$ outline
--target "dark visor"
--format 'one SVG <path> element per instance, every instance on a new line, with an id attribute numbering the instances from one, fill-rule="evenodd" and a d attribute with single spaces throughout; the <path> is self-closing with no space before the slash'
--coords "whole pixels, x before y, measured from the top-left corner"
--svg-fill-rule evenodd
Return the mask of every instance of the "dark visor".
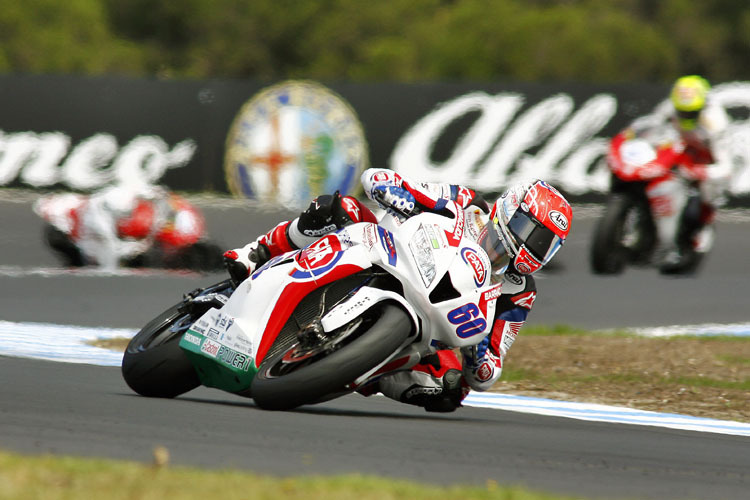
<path id="1" fill-rule="evenodd" d="M 519 245 L 524 245 L 529 252 L 543 264 L 547 263 L 561 246 L 562 241 L 553 231 L 546 227 L 534 217 L 531 213 L 524 211 L 519 207 L 508 223 L 508 227 L 511 233 L 515 238 Z"/>
<path id="2" fill-rule="evenodd" d="M 699 110 L 689 111 L 682 111 L 678 110 L 677 115 L 680 119 L 693 120 L 697 119 L 698 116 L 700 111 Z"/>

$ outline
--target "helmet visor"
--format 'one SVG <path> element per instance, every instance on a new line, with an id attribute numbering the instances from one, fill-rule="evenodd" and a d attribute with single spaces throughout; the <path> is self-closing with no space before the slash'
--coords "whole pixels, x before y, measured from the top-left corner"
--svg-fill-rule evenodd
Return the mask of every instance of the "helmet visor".
<path id="1" fill-rule="evenodd" d="M 686 130 L 692 130 L 696 128 L 699 111 L 684 111 L 678 110 L 676 113 L 678 122 L 681 129 Z"/>
<path id="2" fill-rule="evenodd" d="M 526 247 L 527 251 L 543 265 L 547 264 L 561 247 L 563 240 L 550 229 L 537 220 L 531 213 L 523 210 L 519 207 L 511 218 L 508 224 L 508 228 L 520 246 Z"/>
<path id="3" fill-rule="evenodd" d="M 497 219 L 485 227 L 479 238 L 480 244 L 487 254 L 489 258 L 494 271 L 504 271 L 510 262 L 510 258 L 498 232 Z"/>

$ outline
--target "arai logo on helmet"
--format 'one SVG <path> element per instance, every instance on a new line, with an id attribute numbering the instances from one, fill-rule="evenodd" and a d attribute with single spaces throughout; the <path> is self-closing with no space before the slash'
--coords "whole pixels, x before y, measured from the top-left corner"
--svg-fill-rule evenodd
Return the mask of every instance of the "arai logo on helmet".
<path id="1" fill-rule="evenodd" d="M 294 209 L 301 209 L 316 195 L 338 191 L 343 195 L 351 192 L 368 162 L 367 146 L 363 129 L 353 109 L 339 96 L 322 85 L 309 81 L 286 81 L 264 89 L 242 106 L 229 131 L 224 163 L 226 180 L 231 191 L 235 196 L 249 198 Z"/>
<path id="2" fill-rule="evenodd" d="M 556 210 L 552 210 L 549 214 L 549 218 L 553 223 L 557 227 L 563 231 L 567 231 L 569 226 L 568 218 L 561 212 Z"/>

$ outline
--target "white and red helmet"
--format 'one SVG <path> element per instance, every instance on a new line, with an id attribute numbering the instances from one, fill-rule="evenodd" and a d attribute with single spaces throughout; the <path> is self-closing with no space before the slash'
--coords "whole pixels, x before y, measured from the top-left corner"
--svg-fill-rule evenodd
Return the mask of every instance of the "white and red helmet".
<path id="1" fill-rule="evenodd" d="M 490 220 L 480 239 L 496 270 L 504 267 L 508 270 L 521 274 L 530 274 L 540 269 L 552 259 L 568 236 L 572 220 L 572 208 L 562 194 L 546 182 L 538 180 L 515 185 L 507 190 L 494 204 L 490 213 Z"/>

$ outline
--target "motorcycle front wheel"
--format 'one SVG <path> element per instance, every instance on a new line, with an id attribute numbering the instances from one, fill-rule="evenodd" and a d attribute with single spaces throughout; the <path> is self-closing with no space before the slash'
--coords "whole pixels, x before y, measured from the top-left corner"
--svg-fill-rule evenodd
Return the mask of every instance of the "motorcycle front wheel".
<path id="1" fill-rule="evenodd" d="M 590 263 L 592 271 L 596 274 L 612 275 L 621 273 L 629 263 L 644 264 L 649 261 L 656 243 L 655 228 L 647 205 L 645 200 L 640 200 L 627 194 L 613 194 L 609 199 L 605 208 L 604 214 L 597 224 L 594 231 L 590 256 Z"/>
<path id="2" fill-rule="evenodd" d="M 411 320 L 403 309 L 391 303 L 383 303 L 370 309 L 360 317 L 318 342 L 298 342 L 266 358 L 261 364 L 251 386 L 251 394 L 257 405 L 262 408 L 272 410 L 286 410 L 321 401 L 331 394 L 345 393 L 347 385 L 382 362 L 405 342 L 411 330 Z"/>
<path id="3" fill-rule="evenodd" d="M 227 293 L 231 290 L 231 283 L 227 280 L 211 287 L 196 291 L 181 302 L 171 307 L 144 326 L 130 341 L 124 353 L 121 371 L 124 379 L 130 388 L 140 395 L 150 397 L 173 398 L 198 387 L 200 383 L 198 375 L 185 353 L 178 345 L 182 336 L 204 311 L 203 309 L 187 309 L 186 305 L 196 296 L 212 292 Z"/>

